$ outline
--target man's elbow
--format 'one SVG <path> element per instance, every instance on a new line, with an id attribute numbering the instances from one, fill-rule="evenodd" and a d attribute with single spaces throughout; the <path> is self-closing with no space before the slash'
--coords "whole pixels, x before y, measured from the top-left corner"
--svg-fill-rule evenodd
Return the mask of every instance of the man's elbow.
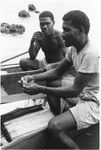
<path id="1" fill-rule="evenodd" d="M 33 60 L 35 60 L 35 57 L 30 55 L 30 59 Z"/>
<path id="2" fill-rule="evenodd" d="M 34 60 L 36 57 L 33 53 L 29 51 L 29 56 L 31 60 Z"/>
<path id="3" fill-rule="evenodd" d="M 81 90 L 77 88 L 73 88 L 74 93 L 73 91 L 74 95 L 74 97 L 78 97 L 80 95 L 81 91 Z"/>

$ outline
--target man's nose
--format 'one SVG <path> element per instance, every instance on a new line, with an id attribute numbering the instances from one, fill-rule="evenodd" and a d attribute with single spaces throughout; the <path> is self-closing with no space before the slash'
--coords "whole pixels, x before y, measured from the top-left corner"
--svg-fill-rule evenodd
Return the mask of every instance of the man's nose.
<path id="1" fill-rule="evenodd" d="M 65 33 L 63 31 L 62 36 L 64 39 L 65 37 Z"/>
<path id="2" fill-rule="evenodd" d="M 42 28 L 45 29 L 47 28 L 47 25 L 45 23 Z"/>

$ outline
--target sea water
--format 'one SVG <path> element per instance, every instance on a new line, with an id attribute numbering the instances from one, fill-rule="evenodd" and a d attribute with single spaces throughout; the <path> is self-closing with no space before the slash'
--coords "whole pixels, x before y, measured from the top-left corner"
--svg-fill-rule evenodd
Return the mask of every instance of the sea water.
<path id="1" fill-rule="evenodd" d="M 83 11 L 87 14 L 89 18 L 91 23 L 91 27 L 89 35 L 93 40 L 99 42 L 100 18 L 100 4 L 99 0 L 0 0 L 0 23 L 5 22 L 11 24 L 20 24 L 25 26 L 25 32 L 21 35 L 12 35 L 4 34 L 0 33 L 0 53 L 1 51 L 0 61 L 7 59 L 27 51 L 29 47 L 30 41 L 32 36 L 35 31 L 39 31 L 40 30 L 39 23 L 39 14 L 38 14 L 34 12 L 30 12 L 28 10 L 28 4 L 34 4 L 38 11 L 39 10 L 41 12 L 47 10 L 53 12 L 55 19 L 55 29 L 62 31 L 62 18 L 65 13 L 71 10 L 75 10 L 75 9 Z M 18 17 L 18 13 L 20 10 L 24 10 L 28 11 L 30 13 L 31 17 L 29 18 L 22 18 Z M 41 59 L 45 56 L 44 55 L 41 50 L 38 55 L 38 58 Z M 14 63 L 19 61 L 19 58 L 16 59 L 9 62 L 14 62 Z M 28 57 L 28 53 L 27 56 L 21 56 L 24 57 Z"/>

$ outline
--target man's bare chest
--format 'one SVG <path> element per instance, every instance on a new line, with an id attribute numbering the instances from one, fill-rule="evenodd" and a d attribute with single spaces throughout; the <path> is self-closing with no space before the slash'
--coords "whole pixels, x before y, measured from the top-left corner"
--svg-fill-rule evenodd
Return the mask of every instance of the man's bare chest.
<path id="1" fill-rule="evenodd" d="M 45 40 L 44 39 L 41 43 L 42 52 L 43 51 L 46 53 L 57 53 L 59 50 L 59 46 L 60 46 L 58 41 L 55 37 L 55 39 Z"/>

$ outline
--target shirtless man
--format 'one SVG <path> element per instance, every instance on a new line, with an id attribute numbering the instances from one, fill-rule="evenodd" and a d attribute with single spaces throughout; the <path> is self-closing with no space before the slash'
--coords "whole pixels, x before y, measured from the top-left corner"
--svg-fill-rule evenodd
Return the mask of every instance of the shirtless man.
<path id="1" fill-rule="evenodd" d="M 58 62 L 64 58 L 65 54 L 65 45 L 62 36 L 60 32 L 55 30 L 54 27 L 54 23 L 55 23 L 53 14 L 49 11 L 43 11 L 39 16 L 40 27 L 42 32 L 39 31 L 34 33 L 34 34 L 31 41 L 29 49 L 29 54 L 30 58 L 25 58 L 20 60 L 20 66 L 23 71 L 32 70 L 34 70 L 46 67 L 49 64 Z M 45 59 L 41 60 L 37 60 L 36 58 L 38 53 L 40 49 L 41 48 L 44 53 L 45 57 Z"/>

